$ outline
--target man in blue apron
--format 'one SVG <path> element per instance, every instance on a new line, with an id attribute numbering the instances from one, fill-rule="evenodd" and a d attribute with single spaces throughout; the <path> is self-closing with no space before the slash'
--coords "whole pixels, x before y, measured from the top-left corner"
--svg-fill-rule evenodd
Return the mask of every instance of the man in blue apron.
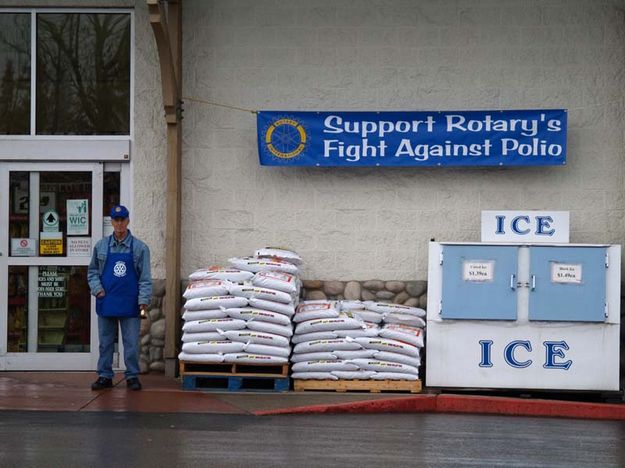
<path id="1" fill-rule="evenodd" d="M 102 239 L 95 245 L 88 271 L 88 280 L 91 292 L 96 298 L 96 310 L 98 317 L 99 349 L 99 358 L 97 366 L 98 379 L 92 384 L 92 390 L 100 390 L 112 387 L 114 374 L 112 368 L 113 356 L 118 327 L 120 327 L 124 349 L 125 375 L 128 389 L 140 391 L 142 387 L 139 378 L 139 355 L 140 317 L 145 316 L 151 299 L 152 289 L 150 266 L 150 253 L 147 245 L 132 235 L 128 228 L 129 220 L 129 210 L 120 204 L 111 209 L 111 222 L 114 231 L 112 235 Z"/>

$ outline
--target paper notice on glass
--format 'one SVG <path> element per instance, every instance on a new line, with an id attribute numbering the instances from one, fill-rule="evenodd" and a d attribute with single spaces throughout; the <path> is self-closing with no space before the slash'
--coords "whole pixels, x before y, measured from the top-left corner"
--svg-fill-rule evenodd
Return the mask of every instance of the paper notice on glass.
<path id="1" fill-rule="evenodd" d="M 111 223 L 111 219 L 110 216 L 104 216 L 103 218 L 102 225 L 102 229 L 103 237 L 106 237 L 112 235 L 114 231 Z"/>
<path id="2" fill-rule="evenodd" d="M 11 256 L 37 256 L 37 243 L 36 239 L 22 238 L 11 238 Z"/>
<path id="3" fill-rule="evenodd" d="M 67 235 L 85 235 L 89 233 L 89 216 L 88 199 L 70 199 L 66 201 L 67 213 Z"/>
<path id="4" fill-rule="evenodd" d="M 72 256 L 87 257 L 91 256 L 91 237 L 67 237 L 67 256 L 72 257 Z"/>

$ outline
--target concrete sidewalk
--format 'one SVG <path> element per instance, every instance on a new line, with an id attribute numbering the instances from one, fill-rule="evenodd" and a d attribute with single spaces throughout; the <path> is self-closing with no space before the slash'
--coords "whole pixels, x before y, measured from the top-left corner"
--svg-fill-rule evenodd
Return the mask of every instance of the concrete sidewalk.
<path id="1" fill-rule="evenodd" d="M 425 394 L 414 395 L 386 393 L 286 392 L 282 393 L 262 392 L 187 391 L 182 389 L 181 381 L 158 374 L 142 375 L 143 390 L 139 392 L 127 390 L 121 374 L 114 379 L 116 385 L 111 389 L 95 392 L 90 389 L 91 382 L 97 377 L 93 372 L 0 372 L 0 410 L 9 410 L 106 412 L 201 413 L 269 415 L 288 414 L 355 413 L 413 413 L 418 412 L 461 413 L 559 417 L 591 419 L 625 420 L 625 404 L 592 403 L 573 401 L 448 394 Z"/>

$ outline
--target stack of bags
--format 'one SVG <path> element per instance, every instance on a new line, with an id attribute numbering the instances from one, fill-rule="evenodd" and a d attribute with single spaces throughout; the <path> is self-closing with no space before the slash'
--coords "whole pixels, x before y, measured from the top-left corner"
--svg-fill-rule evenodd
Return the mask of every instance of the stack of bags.
<path id="1" fill-rule="evenodd" d="M 341 379 L 382 380 L 417 380 L 421 358 L 420 351 L 424 344 L 423 333 L 425 313 L 423 309 L 396 304 L 354 301 L 304 301 L 298 307 L 293 319 L 296 324 L 293 338 L 292 379 L 303 379 L 337 380 Z"/>
<path id="2" fill-rule="evenodd" d="M 228 259 L 232 267 L 213 267 L 196 271 L 189 276 L 191 282 L 183 295 L 187 300 L 185 304 L 182 351 L 179 356 L 180 361 L 199 363 L 286 364 L 291 351 L 290 338 L 293 334 L 291 318 L 295 313 L 301 285 L 298 266 L 302 259 L 295 253 L 284 249 L 264 248 L 256 251 L 254 257 L 237 257 Z"/>

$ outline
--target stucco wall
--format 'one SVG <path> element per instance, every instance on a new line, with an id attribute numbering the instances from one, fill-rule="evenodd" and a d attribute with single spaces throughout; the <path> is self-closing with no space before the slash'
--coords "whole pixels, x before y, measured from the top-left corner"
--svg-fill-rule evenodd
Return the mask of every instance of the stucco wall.
<path id="1" fill-rule="evenodd" d="M 250 109 L 311 110 L 443 110 L 551 108 L 569 108 L 568 163 L 566 167 L 474 169 L 466 168 L 287 169 L 259 167 L 253 114 L 187 101 L 184 124 L 183 201 L 183 274 L 234 255 L 250 254 L 259 245 L 281 245 L 295 249 L 305 258 L 304 278 L 363 279 L 423 279 L 427 278 L 427 240 L 478 241 L 481 209 L 554 209 L 571 211 L 571 242 L 622 242 L 625 229 L 623 138 L 624 2 L 606 1 L 363 1 L 188 1 L 184 2 L 184 95 Z M 138 190 L 145 186 L 137 179 Z"/>

